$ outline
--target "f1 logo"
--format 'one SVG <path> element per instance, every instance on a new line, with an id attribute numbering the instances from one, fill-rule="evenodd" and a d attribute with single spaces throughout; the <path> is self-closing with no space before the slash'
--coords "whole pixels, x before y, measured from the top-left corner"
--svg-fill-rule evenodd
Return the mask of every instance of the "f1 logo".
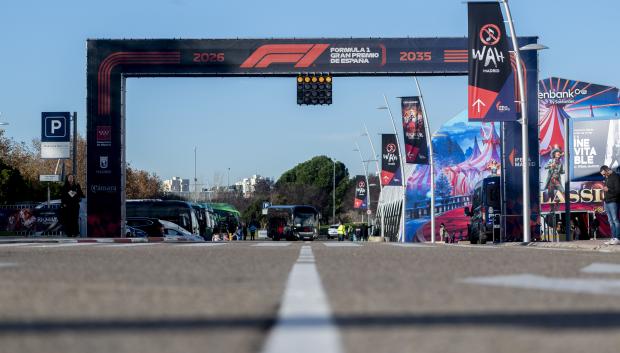
<path id="1" fill-rule="evenodd" d="M 241 64 L 241 68 L 265 68 L 274 63 L 294 63 L 296 68 L 308 68 L 329 46 L 329 44 L 266 44 L 257 49 Z"/>
<path id="2" fill-rule="evenodd" d="M 44 112 L 42 115 L 42 125 L 43 129 L 42 134 L 42 142 L 50 142 L 52 141 L 61 142 L 59 141 L 66 142 L 70 141 L 69 125 L 70 119 L 70 113 L 66 112 L 56 113 L 48 113 Z"/>

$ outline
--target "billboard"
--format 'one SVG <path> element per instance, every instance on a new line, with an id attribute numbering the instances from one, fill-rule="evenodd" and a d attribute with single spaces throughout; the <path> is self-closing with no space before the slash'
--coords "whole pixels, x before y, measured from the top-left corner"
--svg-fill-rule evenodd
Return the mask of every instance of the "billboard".
<path id="1" fill-rule="evenodd" d="M 620 149 L 617 142 L 620 135 L 617 118 L 620 112 L 619 90 L 615 87 L 556 77 L 539 80 L 538 86 L 540 179 L 539 196 L 542 211 L 545 215 L 564 213 L 566 201 L 570 202 L 571 216 L 575 218 L 585 240 L 593 235 L 587 232 L 595 219 L 600 225 L 598 236 L 606 236 L 610 234 L 606 216 L 603 210 L 603 185 L 599 170 L 601 164 L 612 165 L 615 169 L 620 163 L 615 161 L 616 151 Z M 569 120 L 572 125 L 571 155 L 570 168 L 571 180 L 568 191 L 564 189 L 569 170 L 556 174 L 559 180 L 557 188 L 547 181 L 554 178 L 554 169 L 549 168 L 554 157 L 564 159 L 564 153 L 566 137 L 565 125 Z M 542 226 L 549 227 L 549 222 L 545 221 Z"/>
<path id="2" fill-rule="evenodd" d="M 502 170 L 500 124 L 492 122 L 488 123 L 468 122 L 468 111 L 464 111 L 440 127 L 433 139 L 435 175 L 431 178 L 429 165 L 417 165 L 407 178 L 406 201 L 406 241 L 430 241 L 430 184 L 432 179 L 435 183 L 436 227 L 443 223 L 450 234 L 466 237 L 469 218 L 464 215 L 464 208 L 470 203 L 470 195 L 477 182 L 488 176 L 500 175 Z"/>
<path id="3" fill-rule="evenodd" d="M 617 171 L 620 166 L 620 118 L 616 118 L 610 119 L 583 119 L 575 120 L 571 125 L 572 138 L 571 145 L 571 181 L 591 181 L 603 179 L 600 173 L 600 168 L 603 164 Z"/>
<path id="4" fill-rule="evenodd" d="M 405 155 L 406 163 L 417 164 L 429 164 L 429 155 L 426 132 L 425 119 L 421 105 L 420 98 L 416 96 L 411 97 L 401 97 L 401 110 L 403 130 Z"/>
<path id="5" fill-rule="evenodd" d="M 516 84 L 511 57 L 508 44 L 508 37 L 506 32 L 502 15 L 498 2 L 468 2 L 468 60 L 469 74 L 468 97 L 468 116 L 470 121 L 515 121 L 517 117 L 517 108 L 515 104 L 515 90 Z"/>

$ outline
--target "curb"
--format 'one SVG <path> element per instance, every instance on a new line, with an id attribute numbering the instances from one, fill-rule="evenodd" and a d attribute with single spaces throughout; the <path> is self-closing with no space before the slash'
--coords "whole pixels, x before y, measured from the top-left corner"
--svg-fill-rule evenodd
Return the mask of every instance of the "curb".
<path id="1" fill-rule="evenodd" d="M 34 238 L 12 239 L 4 239 L 0 240 L 0 244 L 30 243 L 31 244 L 42 244 L 53 243 L 58 244 L 81 243 L 109 243 L 107 244 L 116 243 L 188 243 L 195 242 L 190 240 L 178 239 L 167 239 L 163 237 L 149 237 L 147 238 L 54 238 L 40 239 Z"/>

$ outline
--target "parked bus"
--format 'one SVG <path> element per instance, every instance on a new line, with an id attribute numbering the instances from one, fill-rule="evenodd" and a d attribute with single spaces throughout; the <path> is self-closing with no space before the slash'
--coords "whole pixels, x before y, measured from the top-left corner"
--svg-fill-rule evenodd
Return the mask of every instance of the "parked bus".
<path id="1" fill-rule="evenodd" d="M 472 244 L 484 244 L 489 240 L 495 242 L 499 242 L 500 238 L 501 212 L 501 199 L 500 176 L 493 176 L 485 178 L 477 183 L 471 195 L 471 209 L 465 207 L 465 215 L 471 218 L 468 227 L 468 233 L 469 239 Z"/>
<path id="2" fill-rule="evenodd" d="M 183 201 L 171 200 L 147 199 L 145 200 L 127 200 L 126 205 L 126 212 L 127 218 L 134 217 L 140 217 L 155 218 L 175 223 L 189 232 L 195 235 L 200 235 L 200 225 L 195 211 L 191 203 Z"/>
<path id="3" fill-rule="evenodd" d="M 217 218 L 215 228 L 215 232 L 220 233 L 225 233 L 227 232 L 234 233 L 241 224 L 240 219 L 241 214 L 235 207 L 229 204 L 225 203 L 208 203 L 207 205 L 211 208 L 213 213 L 215 214 Z"/>
<path id="4" fill-rule="evenodd" d="M 268 237 L 275 241 L 282 239 L 291 240 L 315 240 L 318 236 L 318 231 L 319 213 L 314 207 L 305 205 L 274 205 L 267 208 L 267 225 Z"/>

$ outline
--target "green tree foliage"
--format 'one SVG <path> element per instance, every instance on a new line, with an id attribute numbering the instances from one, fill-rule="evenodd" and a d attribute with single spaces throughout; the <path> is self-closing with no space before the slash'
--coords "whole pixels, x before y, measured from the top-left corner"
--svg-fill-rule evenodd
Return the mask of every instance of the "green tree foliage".
<path id="1" fill-rule="evenodd" d="M 275 192 L 274 203 L 293 204 L 309 204 L 315 206 L 322 214 L 324 219 L 331 219 L 332 211 L 332 206 L 334 171 L 334 163 L 328 156 L 318 156 L 301 163 L 284 173 L 276 183 L 275 188 Z M 349 175 L 346 166 L 340 162 L 335 162 L 335 178 L 336 188 L 335 192 L 336 200 L 336 213 L 339 214 L 342 208 L 344 197 L 349 187 Z"/>
<path id="2" fill-rule="evenodd" d="M 452 191 L 452 188 L 445 174 L 441 173 L 437 179 L 436 181 L 435 188 L 435 192 L 437 196 L 437 197 L 444 198 L 449 197 Z"/>

